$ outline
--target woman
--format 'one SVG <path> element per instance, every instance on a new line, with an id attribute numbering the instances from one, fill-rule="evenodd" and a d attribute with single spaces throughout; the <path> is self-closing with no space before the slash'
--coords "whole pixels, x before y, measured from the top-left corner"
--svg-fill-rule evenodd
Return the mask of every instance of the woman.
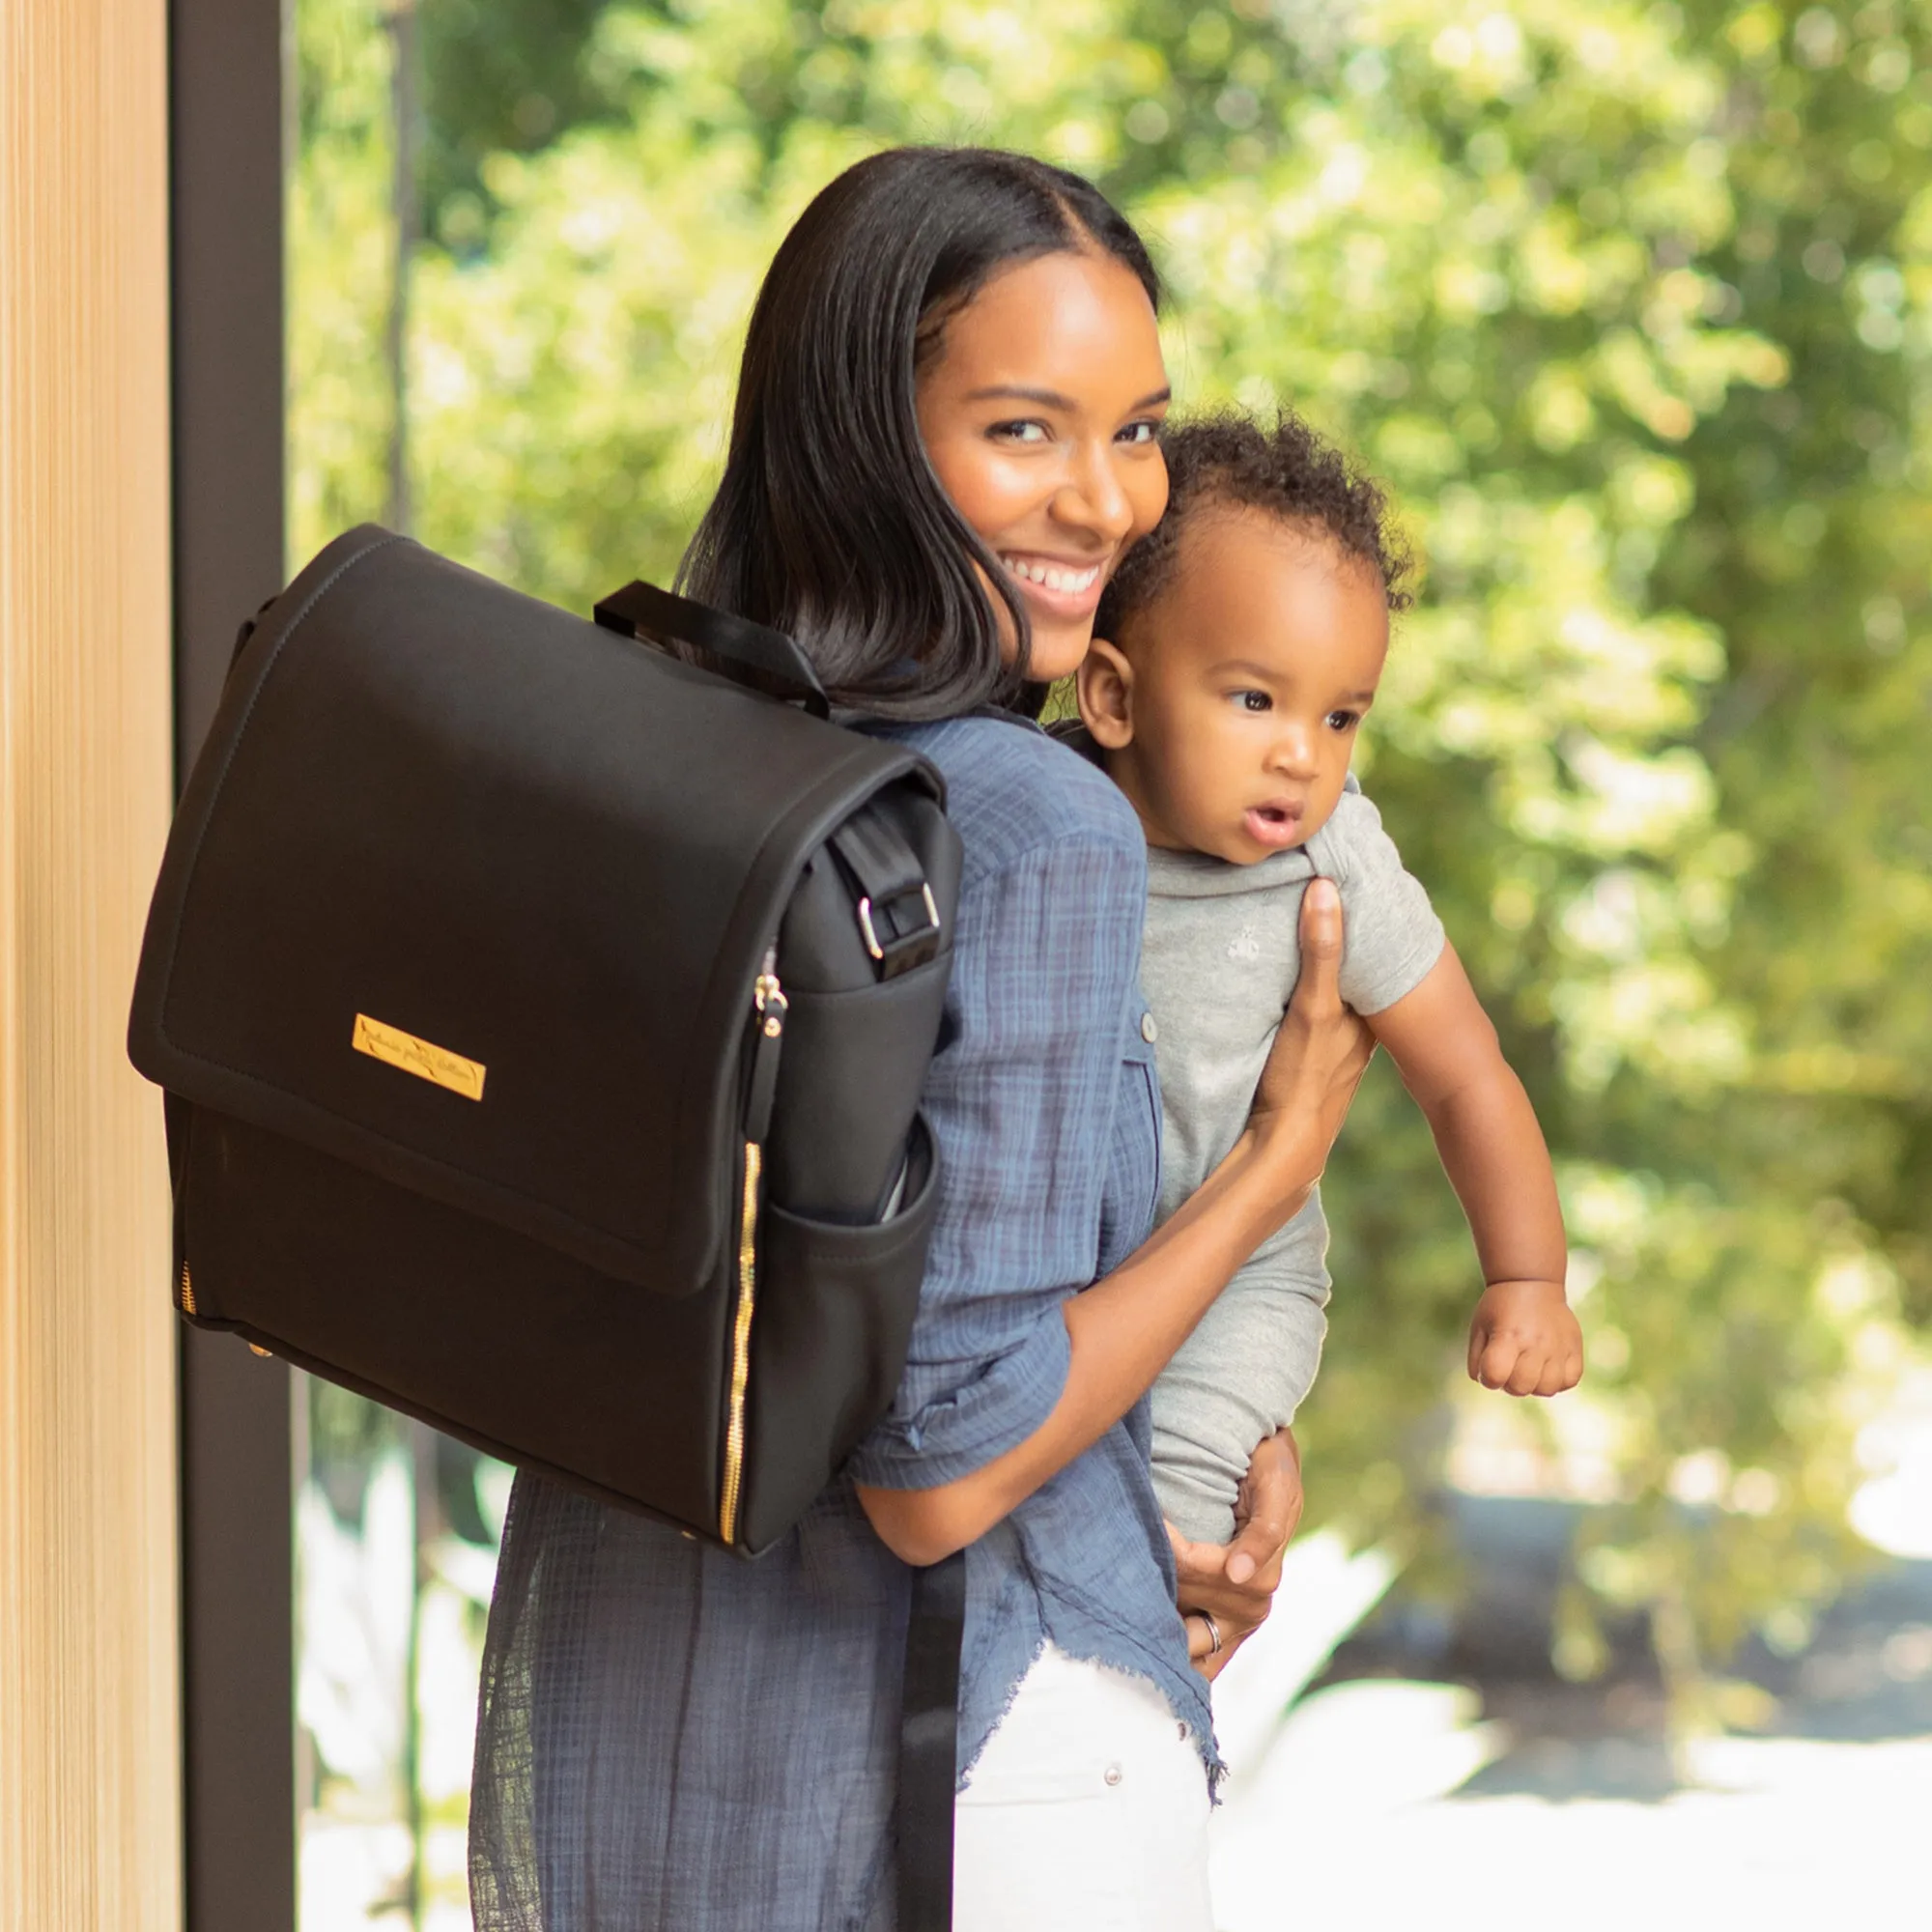
<path id="1" fill-rule="evenodd" d="M 1340 919 L 1330 895 L 1306 915 L 1309 968 L 1242 1143 L 1151 1240 L 1158 1113 L 1135 985 L 1145 859 L 1134 817 L 1100 776 L 1027 724 L 985 711 L 1079 664 L 1106 577 L 1166 503 L 1156 429 L 1167 403 L 1151 267 L 1135 233 L 1089 184 L 1032 160 L 980 151 L 904 150 L 861 162 L 818 195 L 775 258 L 749 330 L 726 471 L 683 572 L 692 593 L 798 636 L 833 695 L 939 765 L 967 854 L 946 1022 L 923 1102 L 942 1152 L 944 1192 L 908 1365 L 894 1407 L 793 1534 L 753 1565 L 522 1476 L 508 1520 L 484 1669 L 472 1820 L 473 1905 L 485 1932 L 892 1932 L 889 1823 L 909 1566 L 967 1550 L 955 1896 L 958 1932 L 1208 1932 L 1205 1831 L 1214 1752 L 1205 1681 L 1190 1665 L 1258 1620 L 1255 1584 L 1198 1589 L 1199 1614 L 1177 1614 L 1174 1564 L 1149 1482 L 1143 1393 L 1240 1262 L 1306 1199 L 1368 1055 L 1333 991 Z"/>

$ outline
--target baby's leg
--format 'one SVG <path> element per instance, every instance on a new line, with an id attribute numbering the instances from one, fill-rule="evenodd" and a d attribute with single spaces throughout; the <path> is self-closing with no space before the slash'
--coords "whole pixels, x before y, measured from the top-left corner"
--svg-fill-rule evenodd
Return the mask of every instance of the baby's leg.
<path id="1" fill-rule="evenodd" d="M 1235 1534 L 1235 1505 L 1255 1446 L 1281 1425 L 1272 1414 L 1206 1378 L 1190 1374 L 1178 1357 L 1155 1385 L 1152 1402 L 1152 1472 L 1156 1498 L 1164 1517 L 1182 1536 L 1194 1541 L 1225 1545 Z"/>
<path id="2" fill-rule="evenodd" d="M 1157 1501 L 1176 1529 L 1192 1540 L 1226 1544 L 1234 1533 L 1236 1500 L 1257 1444 L 1292 1420 L 1319 1367 L 1328 1281 L 1317 1248 L 1309 1267 L 1306 1237 L 1294 1223 L 1263 1248 L 1222 1293 L 1154 1384 L 1151 1403 L 1153 1476 Z"/>

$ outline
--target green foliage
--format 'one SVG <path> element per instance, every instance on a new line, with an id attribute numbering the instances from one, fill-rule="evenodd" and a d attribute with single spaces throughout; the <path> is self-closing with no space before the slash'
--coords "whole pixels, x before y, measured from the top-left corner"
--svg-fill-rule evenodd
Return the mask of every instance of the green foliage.
<path id="1" fill-rule="evenodd" d="M 1451 1429 L 1518 1433 L 1572 1489 L 1601 1498 L 1565 1608 L 1558 1662 L 1592 1668 L 1596 1605 L 1648 1608 L 1687 1716 L 1739 1714 L 1702 1690 L 1702 1665 L 1753 1625 L 1789 1637 L 1857 1557 L 1844 1522 L 1857 1428 L 1932 1301 L 1932 790 L 1922 773 L 1932 658 L 1925 562 L 1932 500 L 1932 6 L 1528 1 L 1072 0 L 1052 12 L 923 0 L 687 0 L 665 6 L 425 0 L 425 44 L 487 16 L 491 57 L 433 76 L 429 218 L 411 331 L 411 457 L 424 540 L 568 606 L 673 563 L 720 462 L 742 324 L 764 264 L 804 199 L 849 158 L 894 140 L 975 139 L 1033 149 L 1094 173 L 1146 227 L 1171 283 L 1170 355 L 1182 403 L 1293 404 L 1342 437 L 1392 484 L 1427 565 L 1364 754 L 1365 778 L 1440 907 L 1537 1101 L 1563 1174 L 1592 1369 L 1583 1393 L 1530 1412 L 1455 1388 L 1475 1264 L 1420 1122 L 1390 1077 L 1372 1076 L 1332 1174 L 1334 1335 L 1306 1424 L 1315 1514 L 1417 1549 Z M 303 151 L 295 190 L 296 549 L 383 502 L 387 53 L 374 0 L 301 0 Z M 518 105 L 534 87 L 559 116 L 548 142 Z M 497 54 L 526 45 L 544 56 L 526 83 Z M 566 70 L 558 25 L 584 24 Z"/>
<path id="2" fill-rule="evenodd" d="M 346 526 L 384 515 L 386 491 L 385 463 L 393 416 L 384 334 L 395 249 L 391 181 L 394 155 L 389 107 L 393 49 L 377 0 L 304 0 L 296 10 L 298 157 L 287 197 L 290 511 L 291 552 L 304 559 Z"/>
<path id="3" fill-rule="evenodd" d="M 584 74 L 578 53 L 605 0 L 523 0 L 508 9 L 488 0 L 414 0 L 419 21 L 418 71 L 424 105 L 421 189 L 425 212 L 433 215 L 439 240 L 459 251 L 474 248 L 486 232 L 490 201 L 482 180 L 482 164 L 493 153 L 526 153 L 545 146 L 555 132 L 600 114 L 610 104 Z"/>

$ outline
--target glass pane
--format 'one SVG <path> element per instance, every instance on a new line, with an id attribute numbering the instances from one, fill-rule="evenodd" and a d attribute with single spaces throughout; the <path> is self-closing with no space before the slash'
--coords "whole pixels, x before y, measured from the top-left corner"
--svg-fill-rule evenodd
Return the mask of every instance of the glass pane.
<path id="1" fill-rule="evenodd" d="M 1494 9 L 1467 28 L 1419 9 L 1275 4 L 1032 10 L 915 0 L 295 0 L 296 153 L 290 183 L 291 557 L 372 518 L 568 608 L 672 565 L 719 461 L 744 314 L 785 224 L 812 190 L 864 149 L 899 140 L 991 140 L 1066 158 L 1098 176 L 1158 242 L 1171 276 L 1171 364 L 1182 401 L 1304 407 L 1375 462 L 1435 566 L 1391 659 L 1380 755 L 1364 771 L 1521 1053 L 1566 1176 L 1591 1381 L 1554 1406 L 1513 1409 L 1458 1379 L 1471 1259 L 1423 1123 L 1390 1075 L 1367 1084 L 1332 1170 L 1336 1236 L 1328 1364 L 1304 1416 L 1314 1506 L 1274 1617 L 1217 1697 L 1225 1730 L 1273 1753 L 1276 1798 L 1229 1804 L 1217 1830 L 1257 1889 L 1224 1888 L 1225 1922 L 1272 1928 L 1281 1814 L 1300 1818 L 1296 1909 L 1329 1883 L 1360 1921 L 1363 1876 L 1434 1886 L 1441 1847 L 1489 1830 L 1508 1863 L 1523 1804 L 1567 1804 L 1595 1884 L 1631 1872 L 1656 1896 L 1690 1871 L 1625 1797 L 1673 1791 L 1719 1725 L 1761 1725 L 1803 1778 L 1804 1740 L 1886 1737 L 1922 1758 L 1932 1732 L 1932 1227 L 1926 1136 L 1898 1138 L 1924 1062 L 1923 756 L 1892 721 L 1920 713 L 1925 620 L 1906 557 L 1932 469 L 1925 389 L 1924 236 L 1904 221 L 1932 148 L 1932 95 L 1885 7 L 1804 12 L 1787 60 L 1774 9 L 1634 8 L 1572 32 L 1561 10 Z M 508 1472 L 333 1388 L 307 1383 L 299 1508 L 304 1932 L 381 1922 L 463 1926 L 463 1830 L 476 1662 Z M 1840 750 L 1823 820 L 1788 804 L 1816 731 Z M 1742 883 L 1758 849 L 1789 855 L 1776 890 Z M 1839 116 L 1855 82 L 1870 129 L 1854 143 Z"/>
<path id="2" fill-rule="evenodd" d="M 298 1496 L 298 1721 L 301 1757 L 301 1923 L 308 1932 L 326 1932 L 391 1916 L 424 1929 L 468 1927 L 465 1840 L 478 1661 L 511 1470 L 438 1433 L 317 1378 L 297 1377 L 306 1423 L 307 1452 Z"/>

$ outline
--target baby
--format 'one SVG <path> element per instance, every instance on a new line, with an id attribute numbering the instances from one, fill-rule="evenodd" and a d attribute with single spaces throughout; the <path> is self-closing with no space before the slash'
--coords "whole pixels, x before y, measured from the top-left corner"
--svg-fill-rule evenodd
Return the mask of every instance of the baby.
<path id="1" fill-rule="evenodd" d="M 1171 476 L 1170 509 L 1154 532 L 1127 554 L 1102 604 L 1077 690 L 1089 748 L 1137 810 L 1149 842 L 1150 895 L 1143 965 L 1163 1095 L 1162 1218 L 1201 1183 L 1241 1134 L 1275 1031 L 1299 972 L 1297 926 L 1302 891 L 1317 875 L 1336 882 L 1345 911 L 1341 995 L 1369 1024 L 1429 1119 L 1444 1167 L 1465 1208 L 1488 1286 L 1471 1320 L 1467 1362 L 1473 1378 L 1516 1395 L 1551 1395 L 1576 1385 L 1583 1369 L 1580 1329 L 1565 1299 L 1566 1244 L 1549 1157 L 1530 1105 L 1422 888 L 1408 872 L 1349 769 L 1357 732 L 1378 690 L 1407 557 L 1389 536 L 1381 492 L 1293 416 L 1272 430 L 1228 415 L 1182 425 L 1162 436 Z M 1292 1420 L 1317 1371 L 1325 1323 L 1327 1234 L 1318 1196 L 1244 1265 L 1155 1384 L 1152 1403 L 1154 1481 L 1166 1517 L 1185 1538 L 1220 1543 L 1232 1536 L 1237 1490 L 1257 1441 Z"/>

